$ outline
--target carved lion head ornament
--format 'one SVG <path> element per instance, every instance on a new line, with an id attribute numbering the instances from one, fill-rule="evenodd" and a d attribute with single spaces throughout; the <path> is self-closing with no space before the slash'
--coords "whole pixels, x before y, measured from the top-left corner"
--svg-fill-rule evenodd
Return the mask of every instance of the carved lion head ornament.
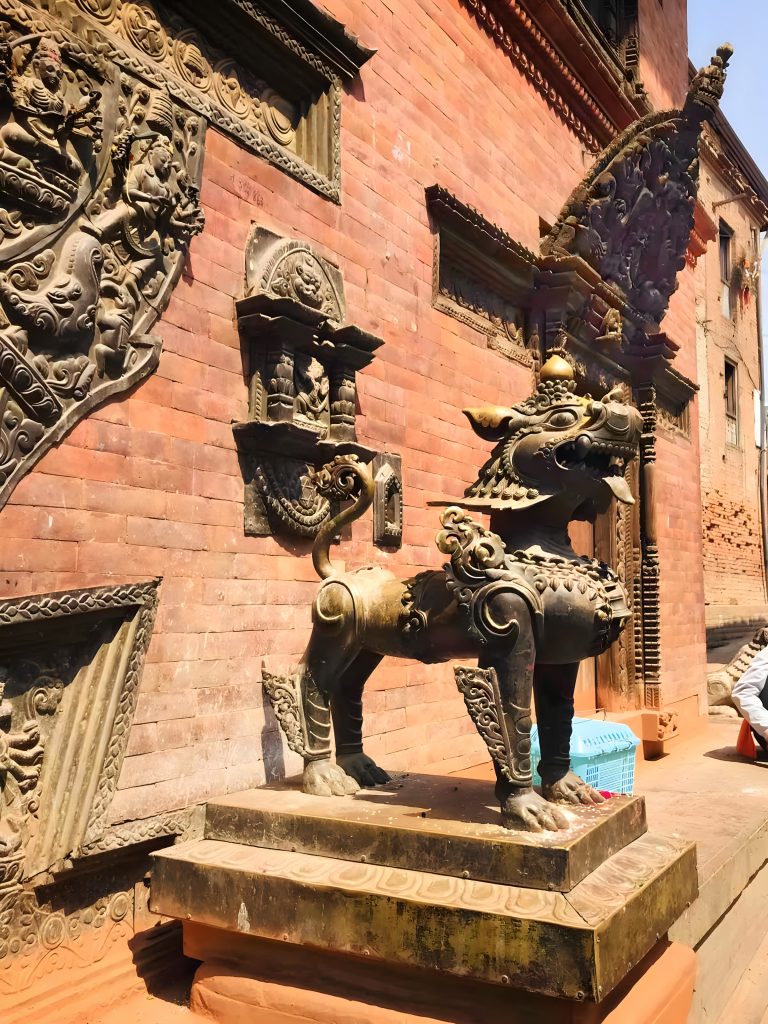
<path id="1" fill-rule="evenodd" d="M 494 406 L 464 410 L 475 432 L 484 439 L 497 442 L 490 458 L 482 468 L 477 480 L 468 490 L 464 505 L 484 510 L 522 510 L 562 497 L 573 510 L 581 509 L 574 518 L 591 518 L 608 507 L 612 497 L 630 505 L 634 500 L 624 475 L 627 463 L 637 454 L 642 424 L 640 413 L 626 402 L 619 387 L 599 400 L 576 394 L 573 368 L 561 357 L 553 354 L 544 365 L 536 392 L 522 403 L 508 408 Z"/>

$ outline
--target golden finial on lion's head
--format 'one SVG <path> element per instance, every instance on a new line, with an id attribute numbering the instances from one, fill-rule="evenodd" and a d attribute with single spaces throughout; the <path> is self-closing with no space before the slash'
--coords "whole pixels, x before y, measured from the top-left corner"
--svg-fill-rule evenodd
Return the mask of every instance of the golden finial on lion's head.
<path id="1" fill-rule="evenodd" d="M 574 373 L 573 368 L 567 360 L 556 354 L 551 354 L 542 367 L 540 373 L 540 381 L 574 381 Z"/>

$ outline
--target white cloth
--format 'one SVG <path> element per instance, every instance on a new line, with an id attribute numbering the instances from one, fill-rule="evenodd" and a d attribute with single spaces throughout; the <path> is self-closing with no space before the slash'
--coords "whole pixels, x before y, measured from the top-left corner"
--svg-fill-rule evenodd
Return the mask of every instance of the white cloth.
<path id="1" fill-rule="evenodd" d="M 751 664 L 734 685 L 732 691 L 732 697 L 735 705 L 754 730 L 768 742 L 768 710 L 763 706 L 760 695 L 768 679 L 768 646 L 755 656 Z"/>

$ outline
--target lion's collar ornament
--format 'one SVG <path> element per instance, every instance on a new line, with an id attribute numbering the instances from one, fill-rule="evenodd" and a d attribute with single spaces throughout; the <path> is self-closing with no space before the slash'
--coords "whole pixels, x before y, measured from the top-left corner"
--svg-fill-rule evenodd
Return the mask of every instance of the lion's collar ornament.
<path id="1" fill-rule="evenodd" d="M 632 502 L 624 471 L 638 450 L 643 420 L 620 388 L 597 399 L 577 393 L 572 366 L 562 349 L 545 361 L 535 393 L 515 406 L 466 409 L 473 430 L 495 446 L 461 503 L 444 509 L 436 545 L 448 559 L 443 567 L 401 581 L 380 566 L 338 573 L 329 559 L 330 544 L 344 526 L 364 513 L 374 498 L 371 471 L 351 456 L 339 457 L 316 473 L 318 490 L 332 500 L 355 500 L 317 533 L 312 560 L 323 582 L 314 601 L 310 641 L 297 668 L 285 677 L 264 672 L 264 685 L 291 747 L 304 757 L 303 789 L 320 795 L 343 794 L 388 781 L 388 775 L 362 751 L 362 694 L 367 679 L 385 655 L 435 662 L 476 657 L 478 666 L 455 668 L 458 687 L 493 760 L 504 825 L 534 830 L 566 827 L 556 802 L 597 803 L 603 798 L 570 771 L 569 748 L 579 661 L 605 651 L 617 638 L 631 616 L 624 587 L 609 565 L 575 553 L 567 529 L 573 520 L 594 521 L 613 501 Z M 583 308 L 591 313 L 595 340 L 623 346 L 656 333 L 684 262 L 697 190 L 699 130 L 721 96 L 730 47 L 722 47 L 709 66 L 694 77 L 684 109 L 649 115 L 634 124 L 605 149 L 582 184 L 572 194 L 541 250 L 549 268 L 579 260 L 593 292 Z M 540 748 L 541 795 L 532 789 L 530 739 L 532 698 L 536 703 Z M 490 529 L 472 519 L 473 511 L 490 514 Z M 547 307 L 546 283 L 536 293 L 540 308 Z M 336 761 L 331 762 L 331 717 L 336 741 Z"/>

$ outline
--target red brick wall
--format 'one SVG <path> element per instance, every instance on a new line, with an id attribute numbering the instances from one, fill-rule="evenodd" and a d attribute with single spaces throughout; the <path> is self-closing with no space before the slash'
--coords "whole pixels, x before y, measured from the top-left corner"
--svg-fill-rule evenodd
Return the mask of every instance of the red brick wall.
<path id="1" fill-rule="evenodd" d="M 305 643 L 316 580 L 305 545 L 242 536 L 242 481 L 229 423 L 245 417 L 246 393 L 232 303 L 242 292 L 245 242 L 254 220 L 283 235 L 307 238 L 343 269 L 350 320 L 386 339 L 374 362 L 359 378 L 359 437 L 372 445 L 402 453 L 405 494 L 405 544 L 395 556 L 373 548 L 369 520 L 356 524 L 352 539 L 337 552 L 350 566 L 375 560 L 404 575 L 441 562 L 434 545 L 439 513 L 425 506 L 432 497 L 460 496 L 488 449 L 472 433 L 459 410 L 468 403 L 509 403 L 530 393 L 531 374 L 488 349 L 479 334 L 431 308 L 433 240 L 425 208 L 424 187 L 437 181 L 531 247 L 537 246 L 539 217 L 551 222 L 589 162 L 575 137 L 457 1 L 407 0 L 407 15 L 382 0 L 332 1 L 327 7 L 377 53 L 342 101 L 343 204 L 337 207 L 210 129 L 207 138 L 202 199 L 208 219 L 204 235 L 194 240 L 186 272 L 158 329 L 165 345 L 157 373 L 133 392 L 91 415 L 19 485 L 0 519 L 0 587 L 4 594 L 30 593 L 162 576 L 160 609 L 113 813 L 116 819 L 141 816 L 263 781 L 266 772 L 283 768 L 273 717 L 264 715 L 259 679 L 262 657 L 274 667 L 292 662 Z M 392 661 L 383 663 L 368 685 L 365 705 L 369 752 L 395 768 L 441 762 L 449 768 L 478 762 L 485 752 L 457 695 L 450 666 L 427 667 Z M 679 542 L 690 524 L 684 512 L 662 529 L 662 540 L 686 555 L 675 563 L 682 579 L 697 579 L 697 555 Z M 659 451 L 663 479 L 698 478 L 694 445 Z M 677 604 L 671 574 L 665 588 L 667 633 L 684 630 L 694 612 Z M 689 344 L 692 320 L 690 287 L 675 299 L 675 339 Z M 693 649 L 668 655 L 664 670 L 685 679 Z M 656 15 L 644 43 L 653 54 L 653 35 L 664 28 Z"/>

